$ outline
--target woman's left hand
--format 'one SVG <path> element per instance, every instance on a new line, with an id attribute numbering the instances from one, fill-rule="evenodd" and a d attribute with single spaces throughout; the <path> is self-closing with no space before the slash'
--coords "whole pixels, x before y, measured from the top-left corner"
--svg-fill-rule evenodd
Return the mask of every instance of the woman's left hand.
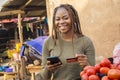
<path id="1" fill-rule="evenodd" d="M 51 64 L 50 61 L 47 61 L 47 65 L 46 66 L 47 70 L 51 71 L 52 72 L 53 72 L 62 66 L 61 62 L 55 63 L 56 64 Z"/>
<path id="2" fill-rule="evenodd" d="M 83 54 L 79 54 L 81 55 L 76 55 L 79 65 L 82 67 L 86 66 L 88 64 L 87 60 L 87 56 Z"/>

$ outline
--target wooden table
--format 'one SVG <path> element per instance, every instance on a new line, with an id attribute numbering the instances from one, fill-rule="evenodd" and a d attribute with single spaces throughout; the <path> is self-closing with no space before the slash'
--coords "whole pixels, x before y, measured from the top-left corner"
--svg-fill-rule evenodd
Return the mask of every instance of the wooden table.
<path id="1" fill-rule="evenodd" d="M 17 74 L 17 72 L 0 72 L 0 74 L 3 74 L 4 76 L 4 80 L 11 79 L 9 78 L 15 79 Z"/>
<path id="2" fill-rule="evenodd" d="M 42 66 L 28 66 L 26 67 L 29 72 L 30 72 L 31 76 L 31 80 L 35 80 L 35 72 L 40 72 L 40 71 L 42 68 Z"/>

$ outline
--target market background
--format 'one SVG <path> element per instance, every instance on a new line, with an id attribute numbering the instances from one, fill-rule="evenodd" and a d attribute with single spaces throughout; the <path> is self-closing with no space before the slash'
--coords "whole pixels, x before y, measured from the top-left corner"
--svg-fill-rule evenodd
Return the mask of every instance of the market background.
<path id="1" fill-rule="evenodd" d="M 27 22 L 27 20 L 34 19 L 39 21 L 37 21 L 36 24 L 37 23 L 35 27 L 34 28 L 41 28 L 41 25 L 38 25 L 37 24 L 43 22 L 40 20 L 37 19 L 39 18 L 35 18 L 38 17 L 41 19 L 44 15 L 45 17 L 48 21 L 49 33 L 51 36 L 52 27 L 52 23 L 53 11 L 55 7 L 62 3 L 69 3 L 74 6 L 77 10 L 79 15 L 80 20 L 83 33 L 84 34 L 91 38 L 95 47 L 96 55 L 96 62 L 98 62 L 104 58 L 112 57 L 113 51 L 115 45 L 120 42 L 119 39 L 120 41 L 120 0 L 38 0 L 39 1 L 33 0 L 26 0 L 28 1 L 20 0 L 16 0 L 18 1 L 13 0 L 0 0 L 0 5 L 5 2 L 7 1 L 11 3 L 6 4 L 6 8 L 5 5 L 3 11 L 6 10 L 6 11 L 8 15 L 4 14 L 5 13 L 0 12 L 1 16 L 0 14 L 0 22 L 6 22 L 6 20 L 2 20 L 2 19 L 7 18 L 11 18 L 17 25 L 11 24 L 11 22 L 9 19 L 8 22 L 10 22 L 10 24 L 5 25 L 9 30 L 9 28 L 13 28 L 17 26 L 21 27 L 20 18 L 22 18 L 22 14 L 20 16 L 18 11 L 20 11 L 20 13 L 23 13 L 26 9 L 29 12 L 25 12 L 25 15 L 30 17 L 36 16 L 33 18 L 26 18 L 22 21 L 26 23 L 23 25 L 22 23 L 22 26 L 27 26 L 27 23 L 34 23 L 34 22 Z M 12 17 L 9 11 L 10 9 L 12 10 L 13 8 L 13 15 Z M 40 35 L 38 36 L 36 31 L 34 31 L 35 37 L 38 37 L 42 35 Z M 21 40 L 22 40 L 21 38 L 25 39 L 21 36 L 25 36 L 20 34 L 19 35 Z M 15 8 L 19 10 L 15 10 L 17 12 L 14 12 L 14 7 Z M 8 43 L 9 45 L 14 44 L 15 46 L 15 44 L 11 42 L 11 44 Z M 0 11 L 2 9 L 1 5 L 0 7 Z M 16 4 L 13 4 L 14 2 L 15 1 Z M 19 9 L 22 9 L 21 12 Z M 23 68 L 23 72 L 25 72 L 24 70 Z M 0 80 L 4 80 L 2 79 L 4 78 L 0 79 Z M 25 3 L 29 2 L 28 3 L 28 4 Z M 24 68 L 26 67 L 24 66 L 23 66 Z M 24 75 L 25 74 L 21 75 L 24 76 Z M 46 14 L 47 11 L 47 16 Z M 2 62 L 5 63 L 4 61 Z M 40 1 L 40 3 L 38 2 Z M 30 27 L 32 28 L 34 27 Z M 4 65 L 6 64 L 2 64 Z M 3 15 L 5 16 L 2 16 Z M 17 19 L 18 18 L 20 19 Z"/>

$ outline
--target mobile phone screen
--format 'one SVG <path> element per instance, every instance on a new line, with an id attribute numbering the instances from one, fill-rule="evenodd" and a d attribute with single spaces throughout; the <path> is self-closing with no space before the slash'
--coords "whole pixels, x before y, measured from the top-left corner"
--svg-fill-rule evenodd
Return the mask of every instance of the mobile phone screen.
<path id="1" fill-rule="evenodd" d="M 60 59 L 58 58 L 60 57 L 55 56 L 53 57 L 47 57 L 47 60 L 50 61 L 51 64 L 54 64 L 60 62 L 62 63 Z"/>

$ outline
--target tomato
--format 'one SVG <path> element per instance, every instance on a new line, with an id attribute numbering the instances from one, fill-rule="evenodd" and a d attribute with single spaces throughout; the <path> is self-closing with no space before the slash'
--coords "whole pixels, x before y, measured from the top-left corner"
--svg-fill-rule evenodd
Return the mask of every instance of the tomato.
<path id="1" fill-rule="evenodd" d="M 118 79 L 111 79 L 114 80 L 120 80 Z"/>
<path id="2" fill-rule="evenodd" d="M 86 72 L 88 69 L 93 68 L 94 70 L 94 67 L 92 66 L 85 66 L 83 70 Z"/>
<path id="3" fill-rule="evenodd" d="M 100 79 L 103 80 L 111 80 L 107 77 L 109 76 L 104 76 Z"/>
<path id="4" fill-rule="evenodd" d="M 83 74 L 81 77 L 82 80 L 88 80 L 88 75 L 87 74 Z"/>
<path id="5" fill-rule="evenodd" d="M 112 69 L 116 69 L 116 68 L 115 64 L 111 64 L 110 68 Z"/>
<path id="6" fill-rule="evenodd" d="M 85 71 L 81 71 L 80 74 L 81 77 L 84 73 L 85 75 Z"/>
<path id="7" fill-rule="evenodd" d="M 101 60 L 100 65 L 103 67 L 110 67 L 111 63 L 109 60 L 110 59 L 104 58 L 106 59 Z"/>
<path id="8" fill-rule="evenodd" d="M 99 72 L 100 68 L 101 68 L 100 64 L 95 64 L 95 67 L 94 67 L 97 72 Z"/>
<path id="9" fill-rule="evenodd" d="M 89 80 L 100 80 L 100 78 L 96 75 L 90 75 L 89 78 Z"/>
<path id="10" fill-rule="evenodd" d="M 96 70 L 92 68 L 91 68 L 87 70 L 86 73 L 88 76 L 95 74 L 96 74 Z"/>
<path id="11" fill-rule="evenodd" d="M 105 67 L 101 67 L 100 69 L 100 73 L 105 74 L 107 74 L 110 69 L 111 68 Z"/>
<path id="12" fill-rule="evenodd" d="M 107 74 L 110 79 L 120 79 L 120 70 L 116 69 L 111 69 L 107 72 L 109 73 Z"/>

